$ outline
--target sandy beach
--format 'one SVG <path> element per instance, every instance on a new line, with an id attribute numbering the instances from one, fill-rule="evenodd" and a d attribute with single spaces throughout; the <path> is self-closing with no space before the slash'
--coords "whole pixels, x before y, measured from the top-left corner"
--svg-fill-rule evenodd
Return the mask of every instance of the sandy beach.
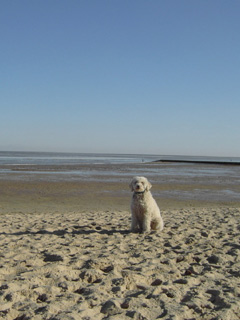
<path id="1" fill-rule="evenodd" d="M 204 201 L 183 199 L 157 198 L 166 225 L 162 233 L 138 234 L 130 233 L 130 193 L 126 181 L 112 182 L 54 182 L 33 179 L 29 181 L 1 179 L 0 187 L 0 318 L 9 320 L 98 319 L 179 319 L 234 320 L 240 318 L 240 272 L 240 231 L 239 227 L 240 203 L 229 201 Z M 168 186 L 154 186 L 159 193 Z M 184 188 L 191 188 L 186 183 Z"/>
<path id="2" fill-rule="evenodd" d="M 0 320 L 240 320 L 240 97 L 239 91 L 240 70 L 240 0 L 48 0 L 0 0 L 1 51 L 0 90 Z"/>

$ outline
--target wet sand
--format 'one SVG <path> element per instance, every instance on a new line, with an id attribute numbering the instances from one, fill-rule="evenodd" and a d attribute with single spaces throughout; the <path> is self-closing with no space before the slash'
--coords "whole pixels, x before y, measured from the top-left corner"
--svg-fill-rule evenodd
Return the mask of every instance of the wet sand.
<path id="1" fill-rule="evenodd" d="M 68 181 L 59 182 L 49 181 L 13 181 L 0 181 L 0 214 L 12 212 L 13 213 L 23 212 L 26 213 L 39 213 L 48 211 L 53 212 L 66 212 L 73 211 L 78 212 L 84 210 L 129 210 L 131 195 L 127 182 L 105 182 L 93 181 L 89 182 L 83 181 L 72 182 Z M 199 185 L 196 192 L 196 187 L 190 184 L 178 185 L 166 184 L 162 185 L 153 185 L 152 192 L 158 203 L 162 209 L 169 209 L 199 207 L 232 207 L 240 205 L 240 201 L 234 200 L 228 200 L 228 198 L 219 196 L 218 202 L 211 196 L 211 192 L 218 195 L 219 189 L 217 185 Z M 203 192 L 199 196 L 202 188 Z M 189 193 L 192 197 L 188 198 Z"/>
<path id="2" fill-rule="evenodd" d="M 80 211 L 85 209 L 90 210 L 129 210 L 130 196 L 129 183 L 134 175 L 145 175 L 153 185 L 152 192 L 162 209 L 194 207 L 237 206 L 240 202 L 240 167 L 236 166 L 207 165 L 186 165 L 146 163 L 145 164 L 123 165 L 77 165 L 55 166 L 1 166 L 2 171 L 0 175 L 0 212 L 41 212 L 47 209 L 54 211 Z"/>

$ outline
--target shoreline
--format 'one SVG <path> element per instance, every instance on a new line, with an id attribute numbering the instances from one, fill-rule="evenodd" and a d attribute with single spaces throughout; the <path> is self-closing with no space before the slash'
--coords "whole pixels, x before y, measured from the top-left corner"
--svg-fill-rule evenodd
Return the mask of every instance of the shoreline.
<path id="1" fill-rule="evenodd" d="M 0 177 L 0 212 L 18 211 L 37 212 L 44 210 L 48 207 L 52 210 L 87 210 L 129 210 L 131 195 L 129 184 L 133 176 L 139 175 L 147 177 L 153 186 L 151 190 L 154 197 L 158 203 L 160 208 L 166 209 L 171 208 L 198 207 L 235 206 L 240 205 L 240 174 L 237 166 L 226 166 L 201 164 L 191 165 L 183 163 L 180 165 L 172 163 L 163 164 L 156 163 L 130 164 L 106 164 L 51 166 L 36 166 L 26 165 L 23 170 L 22 166 L 7 166 L 12 172 L 1 172 Z"/>

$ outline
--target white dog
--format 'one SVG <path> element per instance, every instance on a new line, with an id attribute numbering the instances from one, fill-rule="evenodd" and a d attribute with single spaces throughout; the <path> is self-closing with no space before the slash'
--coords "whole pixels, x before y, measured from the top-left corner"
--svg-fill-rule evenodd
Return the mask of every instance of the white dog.
<path id="1" fill-rule="evenodd" d="M 130 185 L 130 188 L 133 193 L 131 205 L 132 218 L 131 229 L 134 232 L 139 230 L 142 232 L 148 232 L 152 229 L 153 230 L 157 230 L 162 231 L 164 224 L 160 212 L 160 210 L 150 191 L 152 186 L 150 182 L 144 177 L 134 177 Z"/>

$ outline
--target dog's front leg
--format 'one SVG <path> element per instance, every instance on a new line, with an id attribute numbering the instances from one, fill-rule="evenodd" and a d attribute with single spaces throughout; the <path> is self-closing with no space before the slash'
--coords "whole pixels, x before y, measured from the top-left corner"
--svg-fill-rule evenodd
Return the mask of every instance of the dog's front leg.
<path id="1" fill-rule="evenodd" d="M 143 220 L 142 227 L 142 232 L 150 232 L 151 230 L 151 225 L 150 221 L 151 222 L 149 218 L 145 216 Z"/>
<path id="2" fill-rule="evenodd" d="M 131 226 L 131 231 L 133 232 L 137 232 L 138 228 L 138 222 L 136 217 L 135 214 L 132 213 Z"/>

